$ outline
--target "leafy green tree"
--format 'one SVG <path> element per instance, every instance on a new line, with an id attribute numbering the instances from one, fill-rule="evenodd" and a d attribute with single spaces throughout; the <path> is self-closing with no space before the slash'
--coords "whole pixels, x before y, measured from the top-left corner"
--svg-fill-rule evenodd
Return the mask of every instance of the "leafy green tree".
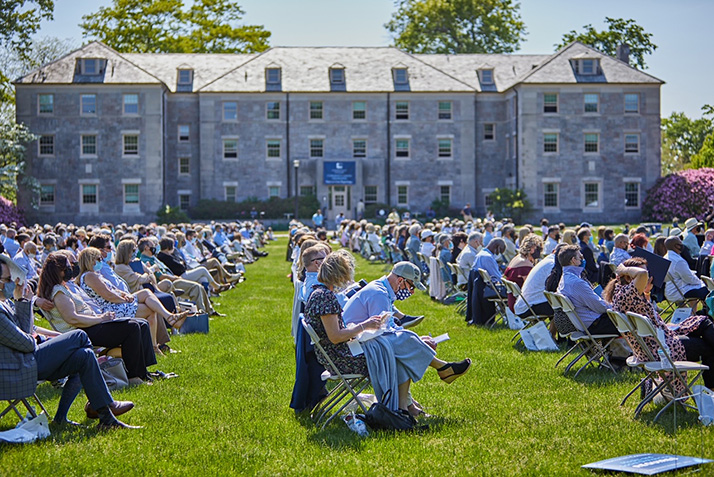
<path id="1" fill-rule="evenodd" d="M 496 188 L 490 195 L 492 202 L 490 209 L 496 218 L 512 218 L 517 223 L 522 223 L 523 219 L 533 210 L 532 204 L 522 189 Z"/>
<path id="2" fill-rule="evenodd" d="M 652 53 L 658 48 L 651 40 L 653 35 L 647 32 L 632 19 L 627 20 L 620 18 L 605 17 L 605 21 L 608 26 L 608 30 L 598 31 L 590 24 L 583 26 L 584 31 L 580 32 L 573 30 L 563 35 L 561 43 L 555 45 L 556 50 L 576 41 L 589 45 L 610 56 L 615 56 L 618 45 L 627 44 L 630 48 L 630 64 L 641 69 L 647 69 L 644 56 Z"/>
<path id="3" fill-rule="evenodd" d="M 511 0 L 398 0 L 396 12 L 385 26 L 393 36 L 395 46 L 412 53 L 436 53 L 445 54 L 468 53 L 510 53 L 517 50 L 527 31 L 519 13 L 520 4 Z"/>
<path id="4" fill-rule="evenodd" d="M 691 159 L 691 168 L 696 169 L 707 167 L 711 168 L 714 167 L 714 126 L 713 129 L 705 138 L 700 149 Z M 703 116 L 714 116 L 714 107 L 710 105 L 705 105 L 701 108 L 704 111 Z"/>
<path id="5" fill-rule="evenodd" d="M 18 185 L 22 185 L 25 190 L 34 196 L 39 185 L 36 180 L 31 177 L 23 175 L 25 170 L 25 154 L 26 144 L 38 138 L 30 132 L 24 125 L 12 123 L 0 123 L 0 195 L 14 202 L 17 200 L 17 189 Z"/>
<path id="6" fill-rule="evenodd" d="M 100 7 L 98 11 L 84 16 L 80 24 L 85 38 L 97 39 L 120 52 L 210 53 L 245 53 L 262 51 L 268 48 L 270 33 L 261 26 L 250 25 L 244 26 L 238 25 L 245 12 L 240 7 L 229 0 L 196 0 L 187 10 L 183 0 L 113 0 L 113 5 L 109 7 Z"/>
<path id="7" fill-rule="evenodd" d="M 662 175 L 665 176 L 673 172 L 680 171 L 691 166 L 692 158 L 703 148 L 706 137 L 714 133 L 714 124 L 711 119 L 704 117 L 697 119 L 691 119 L 683 113 L 674 112 L 667 118 L 662 118 L 662 144 L 661 161 Z M 706 105 L 703 109 L 707 112 Z"/>

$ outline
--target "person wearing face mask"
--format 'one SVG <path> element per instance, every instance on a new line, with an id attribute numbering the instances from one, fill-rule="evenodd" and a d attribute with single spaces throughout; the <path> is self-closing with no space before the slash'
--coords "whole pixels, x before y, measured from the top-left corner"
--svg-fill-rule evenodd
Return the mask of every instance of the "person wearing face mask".
<path id="1" fill-rule="evenodd" d="M 687 263 L 681 255 L 684 246 L 679 237 L 668 237 L 665 241 L 665 246 L 668 251 L 664 258 L 671 262 L 668 273 L 669 278 L 665 283 L 665 297 L 670 301 L 680 301 L 686 299 L 704 300 L 708 294 L 708 289 L 704 284 L 689 267 Z"/>
<path id="2" fill-rule="evenodd" d="M 545 240 L 543 254 L 548 255 L 552 253 L 560 242 L 560 229 L 558 225 L 554 225 L 549 227 L 547 233 L 547 237 Z"/>
<path id="3" fill-rule="evenodd" d="M 630 254 L 627 252 L 628 246 L 628 236 L 624 234 L 618 234 L 614 240 L 614 246 L 609 258 L 609 262 L 614 265 L 617 266 L 626 260 L 630 258 Z"/>
<path id="4" fill-rule="evenodd" d="M 502 296 L 506 295 L 505 288 L 500 284 L 501 276 L 501 271 L 497 262 L 497 257 L 502 254 L 506 247 L 504 239 L 499 237 L 491 240 L 488 245 L 477 254 L 472 268 L 469 275 L 467 293 L 467 310 L 465 320 L 470 325 L 485 325 L 495 313 L 495 304 L 488 298 L 496 298 L 496 292 L 493 287 L 497 287 Z M 482 279 L 478 269 L 483 269 L 488 272 L 493 283 L 488 285 Z"/>
<path id="5" fill-rule="evenodd" d="M 504 278 L 517 284 L 522 288 L 526 278 L 531 271 L 541 255 L 543 244 L 542 239 L 538 236 L 534 234 L 528 234 L 521 242 L 518 255 L 513 258 L 504 272 Z M 510 294 L 508 296 L 508 306 L 513 312 L 516 298 Z"/>
<path id="6" fill-rule="evenodd" d="M 452 282 L 452 278 L 450 270 L 448 266 L 452 256 L 452 251 L 453 245 L 450 236 L 447 234 L 442 234 L 439 238 L 438 253 L 438 257 L 441 264 L 441 272 L 444 283 Z"/>
<path id="7" fill-rule="evenodd" d="M 599 276 L 599 269 L 591 246 L 592 234 L 589 227 L 581 227 L 577 232 L 577 236 L 581 253 L 585 261 L 585 270 L 587 274 L 587 279 L 592 283 L 597 283 Z"/>
<path id="8" fill-rule="evenodd" d="M 502 252 L 503 262 L 507 264 L 516 257 L 517 253 L 517 248 L 515 243 L 516 237 L 516 232 L 515 228 L 512 224 L 508 224 L 503 226 L 501 231 L 503 240 L 506 246 L 505 250 Z"/>
<path id="9" fill-rule="evenodd" d="M 612 334 L 619 335 L 619 332 L 606 313 L 610 305 L 595 293 L 589 282 L 580 277 L 585 265 L 585 260 L 578 246 L 574 245 L 565 247 L 559 251 L 557 259 L 563 268 L 562 275 L 556 291 L 570 299 L 578 315 L 591 334 Z"/>
<path id="10" fill-rule="evenodd" d="M 38 276 L 38 264 L 36 260 L 37 252 L 37 247 L 32 241 L 25 241 L 23 248 L 13 257 L 14 262 L 26 271 L 26 280 L 36 280 Z"/>

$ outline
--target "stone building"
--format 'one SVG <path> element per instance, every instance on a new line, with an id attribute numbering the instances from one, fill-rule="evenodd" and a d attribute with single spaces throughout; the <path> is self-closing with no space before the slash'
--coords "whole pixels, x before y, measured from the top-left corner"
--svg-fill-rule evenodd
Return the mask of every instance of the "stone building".
<path id="1" fill-rule="evenodd" d="M 469 202 L 482 214 L 489 208 L 489 194 L 497 187 L 523 188 L 535 207 L 532 219 L 548 216 L 551 220 L 609 222 L 638 220 L 644 192 L 658 179 L 660 167 L 660 89 L 662 81 L 602 53 L 576 42 L 551 55 L 412 55 L 393 48 L 273 48 L 259 54 L 121 54 L 96 41 L 15 81 L 18 119 L 40 137 L 27 151 L 28 172 L 43 185 L 38 208 L 27 215 L 41 222 L 143 221 L 153 219 L 160 206 L 167 204 L 189 208 L 204 198 L 239 201 L 247 198 L 315 194 L 332 217 L 343 211 L 350 218 L 359 200 L 423 211 L 435 200 L 446 200 L 458 208 Z M 21 202 L 28 211 L 33 198 L 23 192 Z"/>

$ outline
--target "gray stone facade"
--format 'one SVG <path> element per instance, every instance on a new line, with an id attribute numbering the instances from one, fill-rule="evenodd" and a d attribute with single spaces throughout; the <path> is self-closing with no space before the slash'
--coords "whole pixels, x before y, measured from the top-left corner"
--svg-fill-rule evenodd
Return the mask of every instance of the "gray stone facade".
<path id="1" fill-rule="evenodd" d="M 360 199 L 423 212 L 436 199 L 447 199 L 458 209 L 468 201 L 482 214 L 488 209 L 488 194 L 497 187 L 522 187 L 535 206 L 532 221 L 546 215 L 550 220 L 607 222 L 636 221 L 645 191 L 658 179 L 660 166 L 660 81 L 576 42 L 553 55 L 410 55 L 393 48 L 274 48 L 258 55 L 121 55 L 99 43 L 93 43 L 16 81 L 17 119 L 43 138 L 27 148 L 28 172 L 44 186 L 39 208 L 31 209 L 32 198 L 23 190 L 19 196 L 31 219 L 42 222 L 147 221 L 164 205 L 191 207 L 201 199 L 238 200 L 314 192 L 333 218 L 341 209 L 350 217 Z M 584 61 L 594 61 L 593 74 L 583 74 Z M 341 70 L 344 81 L 333 81 L 332 70 Z M 299 161 L 297 191 L 294 162 Z"/>

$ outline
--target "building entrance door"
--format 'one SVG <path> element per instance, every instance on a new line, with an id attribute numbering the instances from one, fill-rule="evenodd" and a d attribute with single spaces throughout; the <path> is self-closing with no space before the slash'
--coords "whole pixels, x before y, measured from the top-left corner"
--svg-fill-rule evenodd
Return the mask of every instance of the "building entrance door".
<path id="1" fill-rule="evenodd" d="M 346 218 L 350 218 L 351 216 L 349 204 L 348 192 L 349 186 L 331 186 L 332 206 L 333 217 L 337 217 L 340 213 L 344 214 Z"/>

